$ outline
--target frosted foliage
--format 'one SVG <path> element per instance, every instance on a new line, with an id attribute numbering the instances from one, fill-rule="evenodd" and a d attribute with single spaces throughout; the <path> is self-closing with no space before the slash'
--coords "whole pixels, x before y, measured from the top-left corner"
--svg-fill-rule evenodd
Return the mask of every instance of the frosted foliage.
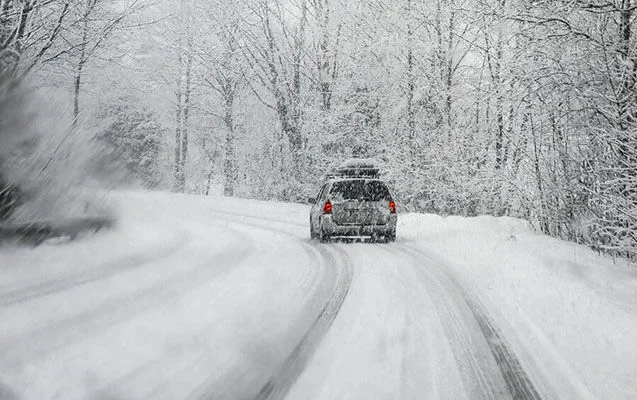
<path id="1" fill-rule="evenodd" d="M 160 151 L 165 130 L 159 123 L 156 115 L 131 101 L 127 99 L 120 99 L 109 104 L 99 113 L 99 119 L 104 122 L 98 136 L 99 142 L 103 144 L 104 151 L 100 158 L 100 163 L 104 169 L 116 171 L 119 167 L 125 171 L 129 182 L 134 182 L 146 187 L 156 187 L 162 182 L 162 174 L 159 166 L 160 160 Z"/>
<path id="2" fill-rule="evenodd" d="M 635 257 L 637 188 L 637 106 L 637 39 L 633 27 L 634 2 L 514 1 L 379 0 L 372 2 L 254 0 L 250 1 L 211 0 L 206 2 L 165 0 L 118 18 L 118 10 L 104 6 L 84 10 L 74 3 L 54 2 L 37 11 L 48 11 L 45 25 L 28 25 L 29 48 L 43 51 L 16 53 L 23 43 L 17 40 L 9 46 L 19 57 L 5 63 L 11 72 L 27 71 L 49 85 L 64 87 L 85 78 L 73 94 L 87 117 L 99 118 L 99 110 L 88 106 L 104 93 L 121 102 L 122 110 L 132 105 L 156 114 L 137 128 L 131 127 L 135 140 L 122 135 L 120 142 L 130 149 L 146 141 L 152 151 L 115 152 L 135 178 L 143 168 L 143 183 L 203 194 L 222 184 L 225 195 L 300 201 L 314 194 L 327 170 L 349 158 L 374 158 L 384 165 L 383 172 L 402 210 L 454 215 L 508 215 L 527 219 L 538 230 L 621 256 Z M 69 47 L 58 34 L 69 29 L 77 40 L 85 34 L 97 48 Z M 127 29 L 102 29 L 110 20 Z M 52 37 L 50 47 L 34 38 Z M 13 11 L 3 18 L 16 22 Z"/>

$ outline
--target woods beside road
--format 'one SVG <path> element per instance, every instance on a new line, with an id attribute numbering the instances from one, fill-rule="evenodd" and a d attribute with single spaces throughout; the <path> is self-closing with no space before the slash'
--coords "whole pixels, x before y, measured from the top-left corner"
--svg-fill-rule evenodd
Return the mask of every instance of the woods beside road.
<path id="1" fill-rule="evenodd" d="M 209 194 L 220 184 L 226 195 L 293 201 L 307 199 L 327 167 L 354 154 L 381 159 L 402 210 L 452 215 L 507 215 L 527 219 L 540 231 L 622 257 L 634 258 L 637 244 L 636 50 L 634 0 L 522 1 L 511 0 L 361 1 L 312 0 L 172 1 L 147 2 L 136 0 L 113 3 L 102 0 L 1 0 L 0 5 L 0 183 L 0 197 L 12 186 L 29 193 L 34 202 L 13 217 L 26 219 L 55 210 L 62 217 L 72 200 L 63 196 L 69 186 L 85 179 L 117 184 L 134 182 L 181 192 Z M 43 206 L 63 197 L 52 207 Z"/>

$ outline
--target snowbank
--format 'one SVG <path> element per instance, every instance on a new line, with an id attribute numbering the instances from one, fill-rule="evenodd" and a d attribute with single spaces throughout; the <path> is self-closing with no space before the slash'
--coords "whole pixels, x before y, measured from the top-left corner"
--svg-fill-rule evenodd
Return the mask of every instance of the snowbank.
<path id="1" fill-rule="evenodd" d="M 532 233 L 533 229 L 531 225 L 528 221 L 510 217 L 498 217 L 488 216 L 468 217 L 451 216 L 443 217 L 433 214 L 426 214 L 409 213 L 405 214 L 400 214 L 400 219 L 399 226 L 400 232 L 410 239 L 431 239 L 436 235 L 453 233 L 454 232 L 461 232 L 469 234 L 486 234 L 509 238 L 513 235 L 524 233 Z"/>
<path id="2" fill-rule="evenodd" d="M 432 215 L 406 214 L 399 217 L 398 234 L 408 246 L 418 248 L 430 256 L 484 302 L 493 314 L 507 338 L 513 338 L 513 347 L 519 352 L 542 381 L 549 382 L 555 397 L 579 399 L 637 399 L 637 346 L 637 265 L 597 254 L 589 248 L 536 233 L 528 222 L 514 218 L 485 216 L 473 218 L 443 217 Z"/>
<path id="3" fill-rule="evenodd" d="M 284 318 L 298 314 L 304 285 L 315 279 L 321 265 L 313 265 L 308 229 L 309 205 L 145 192 L 121 192 L 112 196 L 121 218 L 113 230 L 59 246 L 45 245 L 33 251 L 26 248 L 2 248 L 0 255 L 0 292 L 10 294 L 23 287 L 38 289 L 39 280 L 88 282 L 53 295 L 3 309 L 0 320 L 12 322 L 0 333 L 0 344 L 9 354 L 0 365 L 3 383 L 19 390 L 27 389 L 24 398 L 40 398 L 62 384 L 82 382 L 84 371 L 99 373 L 104 382 L 117 382 L 130 371 L 140 371 L 139 380 L 117 388 L 120 392 L 144 399 L 143 390 L 163 382 L 200 381 L 212 373 L 224 381 L 223 371 L 249 371 L 253 360 L 240 351 L 248 343 L 258 343 L 258 349 L 275 349 L 283 334 L 289 345 L 304 329 L 289 330 Z M 350 320 L 362 321 L 353 333 L 363 335 L 371 329 L 393 335 L 405 308 L 418 310 L 410 317 L 425 322 L 436 319 L 423 313 L 428 308 L 420 285 L 404 286 L 413 280 L 392 255 L 405 246 L 418 250 L 480 300 L 535 382 L 545 382 L 548 398 L 583 399 L 637 399 L 637 266 L 596 254 L 588 248 L 535 233 L 528 222 L 514 218 L 486 216 L 471 218 L 399 213 L 398 240 L 396 244 L 330 245 L 326 248 L 345 252 L 359 265 L 348 301 L 370 311 L 370 315 L 344 314 L 341 332 L 351 332 Z M 162 341 L 193 343 L 195 356 L 201 348 L 207 349 L 201 368 L 177 370 L 190 362 L 189 354 L 162 348 Z M 38 331 L 56 319 L 81 321 L 67 328 Z M 137 315 L 129 298 L 152 306 L 147 314 Z M 267 354 L 259 373 L 268 371 L 276 355 Z M 417 337 L 412 345 L 418 352 L 429 338 Z M 413 373 L 414 379 L 421 379 L 429 364 Z M 436 341 L 430 349 L 435 356 L 443 349 Z M 378 377 L 384 377 L 385 364 L 376 364 Z M 122 322 L 111 326 L 110 320 L 123 312 Z M 154 367 L 153 357 L 161 357 L 163 370 Z M 245 332 L 246 342 L 234 340 L 236 332 Z M 183 294 L 189 297 L 175 306 L 173 300 Z M 356 345 L 357 336 L 352 336 L 353 351 L 365 349 Z M 85 329 L 91 340 L 84 343 L 80 339 Z M 275 230 L 263 229 L 263 218 Z M 10 360 L 25 362 L 19 370 Z M 342 343 L 336 327 L 334 343 Z M 162 321 L 181 320 L 175 327 Z M 179 398 L 178 393 L 166 393 L 166 398 Z M 233 215 L 230 224 L 221 214 Z M 384 318 L 377 318 L 385 305 Z M 128 360 L 120 371 L 119 361 Z M 274 233 L 279 223 L 283 232 Z M 219 347 L 227 350 L 219 357 Z M 403 359 L 394 357 L 395 366 Z M 188 383 L 175 388 L 187 389 Z"/>

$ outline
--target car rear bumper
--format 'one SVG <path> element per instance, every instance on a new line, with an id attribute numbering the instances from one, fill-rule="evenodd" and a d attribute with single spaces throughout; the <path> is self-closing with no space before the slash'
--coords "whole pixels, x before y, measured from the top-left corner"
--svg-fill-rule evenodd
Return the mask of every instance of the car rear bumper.
<path id="1" fill-rule="evenodd" d="M 387 224 L 381 225 L 338 225 L 333 222 L 330 216 L 324 216 L 321 222 L 321 226 L 323 233 L 332 237 L 337 237 L 341 236 L 346 237 L 356 236 L 360 237 L 369 236 L 385 236 L 395 234 L 397 218 L 396 215 L 391 215 Z"/>

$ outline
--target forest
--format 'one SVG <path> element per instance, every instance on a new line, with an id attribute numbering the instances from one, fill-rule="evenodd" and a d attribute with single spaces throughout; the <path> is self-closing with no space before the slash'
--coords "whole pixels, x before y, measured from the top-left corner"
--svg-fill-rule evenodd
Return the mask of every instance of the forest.
<path id="1" fill-rule="evenodd" d="M 401 212 L 435 213 L 442 215 L 506 215 L 529 220 L 538 231 L 586 245 L 614 256 L 637 258 L 637 32 L 635 28 L 635 0 L 67 0 L 0 0 L 0 220 L 24 219 L 69 208 L 69 187 L 136 186 L 180 192 L 300 202 L 314 195 L 327 169 L 350 156 L 379 159 Z"/>

